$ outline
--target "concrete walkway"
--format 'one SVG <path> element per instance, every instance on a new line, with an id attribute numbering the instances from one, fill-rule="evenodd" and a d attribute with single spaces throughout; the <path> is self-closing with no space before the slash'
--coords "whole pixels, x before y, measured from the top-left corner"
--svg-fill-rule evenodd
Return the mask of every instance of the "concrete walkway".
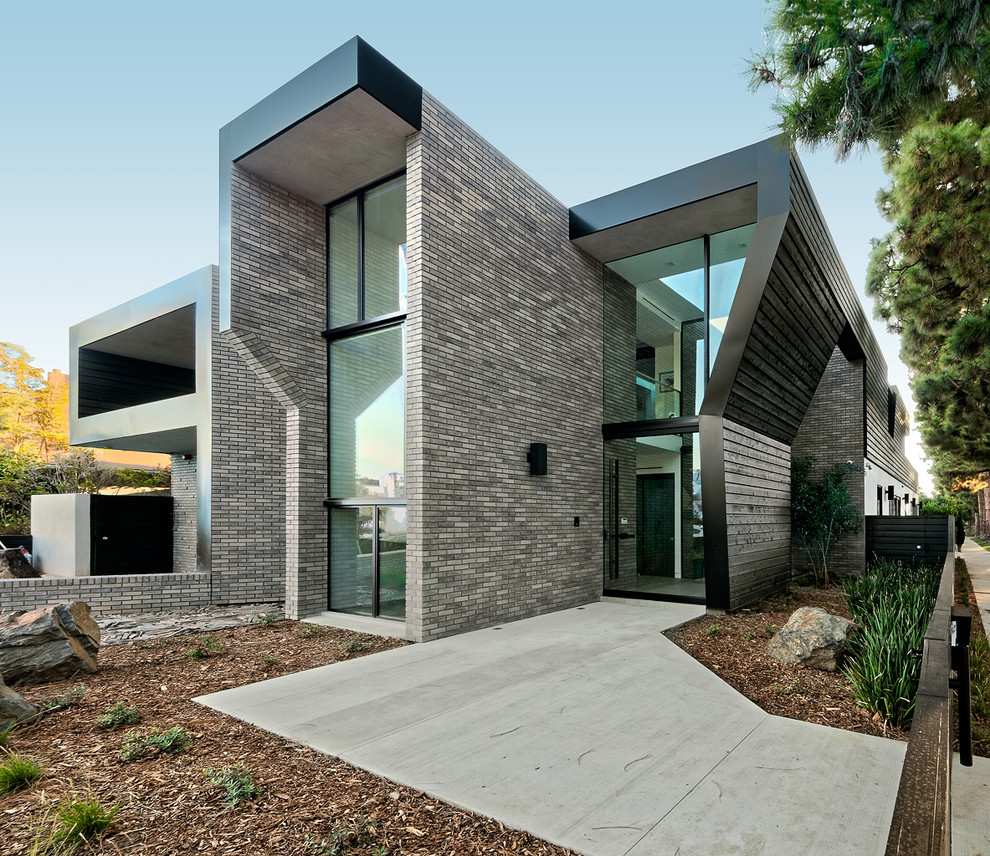
<path id="1" fill-rule="evenodd" d="M 905 744 L 767 715 L 666 639 L 661 632 L 701 613 L 701 607 L 594 603 L 587 606 L 428 643 L 411 646 L 201 697 L 196 701 L 446 801 L 586 854 L 608 856 L 658 854 L 708 856 L 727 854 L 864 856 L 884 852 Z"/>

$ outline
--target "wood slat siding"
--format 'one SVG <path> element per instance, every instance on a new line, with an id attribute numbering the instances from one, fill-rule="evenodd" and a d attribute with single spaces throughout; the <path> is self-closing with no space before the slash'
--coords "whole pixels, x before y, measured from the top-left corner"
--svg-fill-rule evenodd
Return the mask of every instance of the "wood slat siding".
<path id="1" fill-rule="evenodd" d="M 866 395 L 865 455 L 906 484 L 917 484 L 917 473 L 904 456 L 903 439 L 907 429 L 907 413 L 899 411 L 897 436 L 890 436 L 887 423 L 887 395 L 888 383 L 887 366 L 870 327 L 869 322 L 832 240 L 803 171 L 792 160 L 791 175 L 791 214 L 807 227 L 801 231 L 807 242 L 807 248 L 821 264 L 836 301 L 866 355 Z M 817 228 L 807 228 L 814 223 Z"/>
<path id="2" fill-rule="evenodd" d="M 911 729 L 885 852 L 889 856 L 950 856 L 952 738 L 952 694 L 949 687 L 949 675 L 951 632 L 951 609 L 953 601 L 954 553 L 944 558 L 941 582 L 934 612 L 925 633 L 922 665 Z"/>
<path id="3" fill-rule="evenodd" d="M 166 399 L 196 393 L 196 382 L 194 370 L 102 352 L 82 347 L 79 351 L 78 415 L 83 417 Z"/>
<path id="4" fill-rule="evenodd" d="M 927 515 L 923 516 L 874 516 L 866 518 L 866 544 L 867 556 L 896 560 L 906 562 L 919 561 L 931 564 L 937 564 L 943 562 L 947 554 L 954 554 L 954 519 L 948 515 Z"/>
<path id="5" fill-rule="evenodd" d="M 740 424 L 726 420 L 723 424 L 723 431 L 730 609 L 735 609 L 757 601 L 784 586 L 791 577 L 790 548 L 790 450 L 787 444 Z"/>

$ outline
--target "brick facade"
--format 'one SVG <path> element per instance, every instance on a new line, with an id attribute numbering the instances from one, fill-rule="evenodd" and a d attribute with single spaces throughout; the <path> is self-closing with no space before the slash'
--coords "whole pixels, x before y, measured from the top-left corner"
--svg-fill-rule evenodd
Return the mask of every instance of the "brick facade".
<path id="1" fill-rule="evenodd" d="M 214 357 L 212 506 L 214 601 L 218 603 L 285 599 L 288 616 L 312 614 L 326 608 L 326 513 L 322 504 L 326 494 L 326 348 L 320 334 L 325 329 L 326 283 L 325 208 L 233 166 L 232 170 L 231 265 L 231 329 L 216 337 Z"/>
<path id="2" fill-rule="evenodd" d="M 423 128 L 409 143 L 409 378 L 407 394 L 407 486 L 409 513 L 407 630 L 422 640 L 489 626 L 595 600 L 601 591 L 602 267 L 569 244 L 568 210 L 429 96 L 424 96 Z M 548 476 L 530 477 L 526 457 L 530 442 L 548 443 Z"/>
<path id="3" fill-rule="evenodd" d="M 865 514 L 863 477 L 864 443 L 863 360 L 848 360 L 836 346 L 791 447 L 792 457 L 811 457 L 814 461 L 812 477 L 819 478 L 834 465 L 850 462 L 859 469 L 849 473 L 845 483 L 860 515 Z M 829 571 L 840 576 L 863 573 L 866 555 L 865 527 L 857 533 L 844 533 L 835 544 L 829 558 Z M 805 573 L 810 569 L 796 537 L 792 545 L 794 574 Z"/>

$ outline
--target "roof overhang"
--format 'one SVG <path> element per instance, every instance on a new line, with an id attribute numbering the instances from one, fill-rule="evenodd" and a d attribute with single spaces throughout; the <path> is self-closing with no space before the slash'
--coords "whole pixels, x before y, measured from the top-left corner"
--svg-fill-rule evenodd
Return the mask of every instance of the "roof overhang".
<path id="1" fill-rule="evenodd" d="M 328 203 L 406 167 L 406 138 L 422 127 L 422 87 L 362 40 L 356 36 L 229 123 L 220 131 L 220 330 L 230 328 L 230 276 L 231 170 L 232 164 L 320 204 Z"/>

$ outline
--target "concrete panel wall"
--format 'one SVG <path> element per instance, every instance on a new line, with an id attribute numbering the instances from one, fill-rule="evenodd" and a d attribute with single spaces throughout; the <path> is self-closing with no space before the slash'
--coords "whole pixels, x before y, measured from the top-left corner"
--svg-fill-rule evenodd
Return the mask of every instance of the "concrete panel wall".
<path id="1" fill-rule="evenodd" d="M 197 464 L 195 456 L 171 455 L 171 494 L 173 498 L 173 568 L 175 573 L 189 573 L 197 570 Z"/>
<path id="2" fill-rule="evenodd" d="M 47 575 L 63 577 L 88 577 L 91 571 L 90 498 L 89 494 L 61 494 L 57 495 L 36 495 L 31 497 L 31 532 L 33 540 L 32 555 L 34 566 Z"/>
<path id="3" fill-rule="evenodd" d="M 430 97 L 424 96 L 423 130 L 412 138 L 409 151 L 410 257 L 409 379 L 407 401 L 410 590 L 407 629 L 414 638 L 427 639 L 560 609 L 597 599 L 601 588 L 602 454 L 602 275 L 600 265 L 569 244 L 567 209 Z M 548 476 L 530 477 L 526 457 L 530 442 L 548 443 Z"/>
<path id="4" fill-rule="evenodd" d="M 863 460 L 864 407 L 863 390 L 864 365 L 862 360 L 849 361 L 836 346 L 792 445 L 792 457 L 811 457 L 814 461 L 812 477 L 819 478 L 834 465 L 850 462 L 861 468 Z M 865 528 L 856 533 L 844 533 L 835 544 L 829 558 L 830 572 L 840 575 L 863 573 L 865 562 Z M 861 470 L 849 473 L 846 483 L 860 516 L 864 515 L 864 475 Z M 806 573 L 809 568 L 798 539 L 794 538 L 792 546 L 793 567 L 796 574 Z"/>

